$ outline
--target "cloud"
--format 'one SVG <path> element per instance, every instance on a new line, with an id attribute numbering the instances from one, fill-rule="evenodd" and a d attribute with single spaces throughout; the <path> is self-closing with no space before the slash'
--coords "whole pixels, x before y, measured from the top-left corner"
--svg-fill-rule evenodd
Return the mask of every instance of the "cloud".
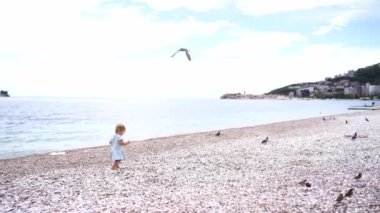
<path id="1" fill-rule="evenodd" d="M 275 32 L 267 32 L 253 31 L 246 29 L 241 30 L 231 31 L 232 38 L 226 40 L 215 47 L 207 49 L 203 52 L 203 55 L 210 59 L 214 58 L 253 58 L 260 58 L 267 57 L 272 55 L 277 54 L 282 50 L 292 44 L 305 41 L 305 37 L 297 33 Z"/>
<path id="2" fill-rule="evenodd" d="M 288 12 L 306 10 L 329 7 L 337 6 L 354 7 L 372 2 L 374 0 L 306 0 L 308 1 L 302 0 L 284 0 L 280 1 L 276 0 L 268 0 L 264 1 L 256 0 L 236 0 L 236 7 L 245 14 L 249 15 L 258 16 L 269 15 L 284 12 Z"/>
<path id="3" fill-rule="evenodd" d="M 225 21 L 219 21 L 201 22 L 191 18 L 183 20 L 163 21 L 156 20 L 151 14 L 143 12 L 139 7 L 121 7 L 117 5 L 109 5 L 100 8 L 100 3 L 91 6 L 85 5 L 81 7 L 72 2 L 75 7 L 64 6 L 58 7 L 48 1 L 38 0 L 27 6 L 29 10 L 20 9 L 16 3 L 0 5 L 6 13 L 0 13 L 0 24 L 4 33 L 0 33 L 0 48 L 8 49 L 35 57 L 75 58 L 92 59 L 104 58 L 133 57 L 136 53 L 144 51 L 148 52 L 165 47 L 177 45 L 195 35 L 208 36 L 231 24 Z"/>
<path id="4" fill-rule="evenodd" d="M 332 18 L 327 25 L 324 25 L 320 27 L 311 34 L 316 35 L 324 35 L 334 30 L 337 30 L 344 27 L 358 14 L 362 12 L 362 11 L 355 10 L 351 10 L 339 14 Z"/>
<path id="5" fill-rule="evenodd" d="M 211 21 L 203 22 L 191 17 L 180 20 L 162 20 L 136 6 L 121 6 L 117 4 L 104 4 L 104 1 L 90 2 L 78 5 L 73 1 L 64 1 L 57 5 L 49 1 L 37 0 L 32 2 L 15 0 L 10 2 L 0 1 L 0 25 L 2 29 L 0 36 L 0 61 L 1 83 L 15 95 L 60 96 L 136 96 L 145 95 L 170 96 L 186 91 L 191 94 L 189 87 L 180 87 L 190 83 L 177 74 L 183 67 L 176 66 L 176 62 L 183 62 L 180 57 L 173 60 L 169 57 L 175 49 L 190 43 L 193 37 L 209 37 L 232 24 L 225 21 Z"/>
<path id="6" fill-rule="evenodd" d="M 213 85 L 219 89 L 219 93 L 228 92 L 241 92 L 245 90 L 252 93 L 258 94 L 266 92 L 278 87 L 293 83 L 322 80 L 326 77 L 346 72 L 351 69 L 355 69 L 375 63 L 378 63 L 378 54 L 380 54 L 380 49 L 354 47 L 342 44 L 330 44 L 316 43 L 312 42 L 306 37 L 296 33 L 274 32 L 265 32 L 251 31 L 246 29 L 236 31 L 231 38 L 213 47 L 208 48 L 203 51 L 201 57 L 207 59 L 204 66 L 208 74 L 212 73 L 212 76 L 208 76 Z"/>
<path id="7" fill-rule="evenodd" d="M 323 44 L 313 43 L 308 36 L 298 32 L 268 31 L 264 29 L 258 30 L 243 27 L 238 19 L 204 21 L 194 13 L 186 18 L 169 20 L 162 18 L 161 13 L 137 4 L 124 5 L 105 1 L 65 1 L 53 2 L 49 0 L 15 1 L 0 1 L 0 25 L 2 29 L 0 36 L 0 84 L 5 85 L 12 95 L 65 96 L 160 97 L 218 97 L 225 92 L 245 91 L 253 93 L 262 93 L 284 84 L 302 81 L 317 80 L 355 68 L 375 63 L 380 52 L 377 48 L 369 49 L 333 44 Z M 183 8 L 200 12 L 226 7 L 233 1 L 162 1 L 167 5 L 145 0 L 154 8 L 165 11 Z M 274 11 L 288 11 L 300 8 L 310 8 L 310 5 L 292 6 L 279 4 L 265 10 L 267 2 L 262 2 L 264 9 L 259 12 L 250 14 L 270 14 Z M 173 51 L 182 46 L 190 48 L 194 60 L 190 62 L 184 57 L 169 58 Z M 345 26 L 356 14 L 346 13 L 334 21 L 330 30 Z M 322 4 L 313 2 L 312 8 Z M 344 1 L 332 1 L 335 5 Z M 254 0 L 251 4 L 259 4 Z"/>
<path id="8" fill-rule="evenodd" d="M 168 11 L 178 9 L 187 9 L 193 11 L 199 12 L 203 12 L 220 9 L 225 7 L 228 2 L 230 2 L 230 0 L 206 0 L 208 1 L 200 0 L 190 0 L 192 1 L 186 0 L 135 0 L 135 2 L 143 3 L 148 5 L 153 9 L 161 11 Z"/>
<path id="9" fill-rule="evenodd" d="M 318 44 L 312 44 L 306 45 L 299 49 L 296 53 L 283 58 L 284 60 L 284 67 L 288 67 L 289 73 L 290 75 L 299 81 L 311 81 L 322 80 L 326 77 L 331 77 L 337 74 L 341 74 L 348 71 L 348 70 L 355 69 L 373 64 L 378 62 L 377 54 L 380 54 L 380 48 L 375 48 L 355 47 L 343 44 L 325 44 L 322 43 Z"/>
<path id="10" fill-rule="evenodd" d="M 260 0 L 211 0 L 207 1 L 199 0 L 194 0 L 190 1 L 186 0 L 134 0 L 134 2 L 145 4 L 154 10 L 163 11 L 171 11 L 177 9 L 185 9 L 197 12 L 207 12 L 215 10 L 226 9 L 235 6 L 239 10 L 248 15 L 259 16 L 268 15 L 283 12 L 288 12 L 313 9 L 318 8 L 337 6 L 344 6 L 353 7 L 373 2 L 374 0 L 303 0 L 268 0 L 264 1 Z"/>

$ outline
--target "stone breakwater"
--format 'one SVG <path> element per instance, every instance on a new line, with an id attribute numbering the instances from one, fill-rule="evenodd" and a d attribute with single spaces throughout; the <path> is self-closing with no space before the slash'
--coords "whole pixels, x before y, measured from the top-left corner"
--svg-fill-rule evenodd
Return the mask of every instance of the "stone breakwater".
<path id="1" fill-rule="evenodd" d="M 206 212 L 211 211 L 234 212 L 376 212 L 380 212 L 380 111 L 339 115 L 332 117 L 307 119 L 245 128 L 222 130 L 219 138 L 213 132 L 184 135 L 134 142 L 125 148 L 127 153 L 127 160 L 122 163 L 124 168 L 119 171 L 111 171 L 107 146 L 69 151 L 64 155 L 37 155 L 0 161 L 0 212 L 116 212 L 133 211 Z M 350 188 L 354 189 L 352 196 L 343 198 L 341 202 L 336 201 L 339 194 L 347 192 Z M 345 136 L 358 132 L 358 137 L 355 141 Z M 312 185 L 308 187 L 298 184 L 305 179 Z M 362 176 L 358 181 L 353 177 L 362 172 Z M 267 137 L 269 141 L 264 145 L 260 142 Z"/>

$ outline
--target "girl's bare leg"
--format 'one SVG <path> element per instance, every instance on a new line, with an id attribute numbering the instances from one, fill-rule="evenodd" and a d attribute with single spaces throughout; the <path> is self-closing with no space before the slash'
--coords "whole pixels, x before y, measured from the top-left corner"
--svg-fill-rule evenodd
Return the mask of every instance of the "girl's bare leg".
<path id="1" fill-rule="evenodd" d="M 114 163 L 116 163 L 116 167 L 117 169 L 122 168 L 120 166 L 121 160 L 118 160 Z"/>
<path id="2" fill-rule="evenodd" d="M 118 165 L 117 161 L 115 161 L 112 166 L 111 169 L 114 170 L 118 169 Z"/>

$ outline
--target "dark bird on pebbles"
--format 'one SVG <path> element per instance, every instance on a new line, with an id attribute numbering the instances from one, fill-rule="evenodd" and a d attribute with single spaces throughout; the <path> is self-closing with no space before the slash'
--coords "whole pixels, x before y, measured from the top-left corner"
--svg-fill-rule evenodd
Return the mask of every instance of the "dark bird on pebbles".
<path id="1" fill-rule="evenodd" d="M 219 131 L 214 135 L 216 136 L 220 136 L 221 134 L 221 132 Z"/>
<path id="2" fill-rule="evenodd" d="M 368 122 L 369 122 L 369 120 L 366 116 L 365 120 Z"/>
<path id="3" fill-rule="evenodd" d="M 345 193 L 345 197 L 351 197 L 353 194 L 354 189 L 350 188 L 352 189 L 350 189 Z"/>
<path id="4" fill-rule="evenodd" d="M 309 188 L 310 186 L 311 188 L 311 184 L 308 182 L 307 183 L 307 179 L 305 179 L 300 182 L 298 183 L 302 186 L 305 186 Z"/>
<path id="5" fill-rule="evenodd" d="M 326 119 L 327 118 L 323 117 L 323 121 L 326 121 Z"/>
<path id="6" fill-rule="evenodd" d="M 353 178 L 357 180 L 358 180 L 362 177 L 362 173 L 358 173 L 358 175 Z"/>
<path id="7" fill-rule="evenodd" d="M 298 183 L 303 186 L 307 183 L 307 179 L 305 179 L 300 182 Z"/>
<path id="8" fill-rule="evenodd" d="M 345 123 L 348 124 L 348 121 L 346 119 Z"/>
<path id="9" fill-rule="evenodd" d="M 351 139 L 354 140 L 358 137 L 358 136 L 357 132 L 355 132 Z"/>
<path id="10" fill-rule="evenodd" d="M 269 141 L 269 138 L 267 137 L 260 143 L 265 144 Z"/>
<path id="11" fill-rule="evenodd" d="M 191 57 L 189 53 L 189 50 L 185 48 L 181 48 L 177 50 L 171 57 L 174 57 L 178 52 L 183 51 L 184 51 L 186 55 L 188 60 L 191 61 Z"/>
<path id="12" fill-rule="evenodd" d="M 344 199 L 344 195 L 341 193 L 340 193 L 337 198 L 336 201 L 339 202 L 340 202 Z"/>

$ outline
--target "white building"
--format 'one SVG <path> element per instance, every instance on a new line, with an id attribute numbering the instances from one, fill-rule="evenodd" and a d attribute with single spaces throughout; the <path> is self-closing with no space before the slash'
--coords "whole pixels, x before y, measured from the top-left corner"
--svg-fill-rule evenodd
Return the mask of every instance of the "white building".
<path id="1" fill-rule="evenodd" d="M 359 93 L 358 89 L 354 87 L 347 87 L 345 88 L 344 89 L 344 95 L 358 95 Z"/>
<path id="2" fill-rule="evenodd" d="M 314 87 L 308 87 L 306 88 L 301 88 L 297 90 L 296 91 L 296 96 L 299 97 L 310 97 L 314 92 Z"/>
<path id="3" fill-rule="evenodd" d="M 362 85 L 361 90 L 361 95 L 364 96 L 369 96 L 369 90 L 370 84 L 368 83 L 364 84 L 366 85 Z"/>
<path id="4" fill-rule="evenodd" d="M 342 80 L 338 82 L 337 85 L 339 86 L 348 87 L 350 83 L 350 81 L 348 80 Z"/>
<path id="5" fill-rule="evenodd" d="M 289 98 L 294 98 L 295 94 L 296 93 L 292 91 L 288 93 L 290 94 L 289 95 L 288 94 Z"/>
<path id="6" fill-rule="evenodd" d="M 371 95 L 379 95 L 380 93 L 380 85 L 369 85 L 368 88 L 368 94 Z"/>
<path id="7" fill-rule="evenodd" d="M 330 88 L 328 85 L 317 85 L 315 88 L 319 91 L 323 93 L 327 92 Z"/>

